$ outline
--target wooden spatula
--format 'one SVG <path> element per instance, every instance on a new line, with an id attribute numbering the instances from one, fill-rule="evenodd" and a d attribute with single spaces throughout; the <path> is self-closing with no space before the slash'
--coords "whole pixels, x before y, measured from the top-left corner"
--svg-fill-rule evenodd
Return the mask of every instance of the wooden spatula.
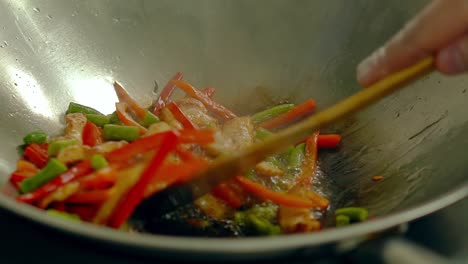
<path id="1" fill-rule="evenodd" d="M 169 188 L 162 192 L 157 194 L 143 202 L 139 207 L 137 211 L 150 210 L 154 213 L 159 214 L 172 210 L 176 207 L 188 203 L 201 196 L 209 192 L 214 186 L 235 176 L 240 175 L 257 164 L 268 156 L 284 151 L 291 145 L 295 144 L 320 129 L 359 111 L 399 89 L 409 82 L 429 72 L 433 69 L 433 58 L 430 57 L 420 61 L 414 65 L 389 76 L 369 87 L 358 92 L 327 109 L 316 114 L 269 137 L 264 141 L 252 145 L 248 148 L 238 153 L 222 157 L 214 161 L 207 170 L 203 171 L 189 182 Z M 157 204 L 157 208 L 153 207 Z"/>

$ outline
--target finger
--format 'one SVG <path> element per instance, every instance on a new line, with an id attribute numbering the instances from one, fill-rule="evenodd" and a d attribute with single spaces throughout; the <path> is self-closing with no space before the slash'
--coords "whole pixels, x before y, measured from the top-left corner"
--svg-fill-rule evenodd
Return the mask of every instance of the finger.
<path id="1" fill-rule="evenodd" d="M 436 56 L 436 66 L 439 71 L 443 73 L 451 75 L 460 73 L 468 71 L 468 35 L 465 35 L 453 44 L 445 48 L 438 52 Z"/>
<path id="2" fill-rule="evenodd" d="M 464 0 L 435 0 L 406 25 L 403 29 L 381 48 L 375 52 L 358 66 L 357 73 L 358 80 L 363 86 L 367 86 L 394 72 L 411 65 L 424 57 L 435 54 L 440 49 L 461 36 L 468 28 L 468 1 Z"/>

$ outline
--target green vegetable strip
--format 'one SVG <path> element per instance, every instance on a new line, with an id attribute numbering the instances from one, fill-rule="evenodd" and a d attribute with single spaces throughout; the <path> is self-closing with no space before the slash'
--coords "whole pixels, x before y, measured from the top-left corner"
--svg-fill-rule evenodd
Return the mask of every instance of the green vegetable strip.
<path id="1" fill-rule="evenodd" d="M 338 216 L 343 215 L 349 217 L 351 221 L 355 222 L 359 222 L 364 221 L 367 219 L 368 215 L 368 210 L 364 208 L 354 207 L 348 207 L 346 208 L 342 208 L 338 209 L 335 211 L 335 215 Z"/>
<path id="2" fill-rule="evenodd" d="M 274 225 L 268 221 L 264 219 L 262 219 L 252 214 L 248 214 L 247 217 L 247 226 L 253 229 L 254 232 L 259 235 L 269 235 L 267 236 L 277 235 L 281 233 L 281 230 L 279 226 Z"/>
<path id="3" fill-rule="evenodd" d="M 267 120 L 282 114 L 290 110 L 295 106 L 292 104 L 282 104 L 260 112 L 253 115 L 251 118 L 253 123 L 260 123 Z"/>
<path id="4" fill-rule="evenodd" d="M 91 114 L 86 114 L 86 116 L 87 120 L 91 122 L 100 127 L 102 127 L 110 122 L 110 117 L 105 115 Z"/>
<path id="5" fill-rule="evenodd" d="M 160 121 L 159 118 L 149 111 L 148 110 L 143 120 L 140 121 L 140 124 L 145 127 L 148 127 L 153 124 Z"/>
<path id="6" fill-rule="evenodd" d="M 256 139 L 260 140 L 264 140 L 273 134 L 272 132 L 268 131 L 269 130 L 262 128 L 260 128 L 256 130 L 256 134 L 255 135 Z"/>
<path id="7" fill-rule="evenodd" d="M 71 220 L 81 222 L 81 220 L 79 216 L 75 214 L 72 214 L 56 210 L 52 209 L 48 209 L 46 212 L 47 214 L 59 217 L 64 219 L 68 219 Z"/>
<path id="8" fill-rule="evenodd" d="M 120 119 L 119 119 L 117 114 L 115 110 L 112 114 L 107 115 L 109 118 L 109 124 L 114 124 L 121 125 L 121 123 Z"/>
<path id="9" fill-rule="evenodd" d="M 34 143 L 42 144 L 47 142 L 47 134 L 41 131 L 35 131 L 30 133 L 23 138 L 24 143 L 27 145 Z"/>
<path id="10" fill-rule="evenodd" d="M 67 139 L 65 140 L 58 140 L 53 142 L 49 144 L 48 149 L 48 154 L 52 156 L 53 156 L 57 155 L 60 150 L 73 145 L 77 145 L 79 143 L 78 140 L 74 139 Z"/>
<path id="11" fill-rule="evenodd" d="M 76 103 L 72 102 L 70 102 L 68 109 L 67 108 L 66 114 L 75 113 L 92 114 L 99 115 L 103 115 L 102 113 L 93 108 Z"/>
<path id="12" fill-rule="evenodd" d="M 120 140 L 133 141 L 139 138 L 140 132 L 139 133 L 139 128 L 134 126 L 125 126 L 109 124 L 104 126 L 103 132 L 103 136 L 105 140 Z"/>
<path id="13" fill-rule="evenodd" d="M 350 218 L 348 216 L 344 215 L 337 215 L 335 221 L 336 219 L 336 225 L 337 227 L 346 226 L 350 224 Z"/>
<path id="14" fill-rule="evenodd" d="M 34 176 L 26 179 L 21 183 L 20 188 L 23 193 L 28 193 L 34 190 L 53 179 L 59 175 L 67 171 L 67 166 L 62 163 L 56 159 L 51 158 L 45 167 Z"/>
<path id="15" fill-rule="evenodd" d="M 300 144 L 290 150 L 288 158 L 288 167 L 291 168 L 299 168 L 304 160 L 305 156 L 305 144 L 303 143 L 301 144 Z"/>
<path id="16" fill-rule="evenodd" d="M 108 166 L 108 163 L 106 159 L 101 155 L 93 155 L 91 159 L 91 164 L 94 169 L 97 170 L 104 168 Z"/>

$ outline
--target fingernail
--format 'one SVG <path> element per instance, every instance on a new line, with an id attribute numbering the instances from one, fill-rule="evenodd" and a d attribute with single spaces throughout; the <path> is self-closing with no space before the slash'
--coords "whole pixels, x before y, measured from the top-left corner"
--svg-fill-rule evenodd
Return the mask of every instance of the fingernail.
<path id="1" fill-rule="evenodd" d="M 452 46 L 442 50 L 438 55 L 438 65 L 441 71 L 448 74 L 454 74 L 463 72 L 467 70 L 467 66 L 460 51 L 457 46 Z"/>
<path id="2" fill-rule="evenodd" d="M 376 58 L 376 54 L 374 53 L 365 59 L 358 65 L 357 70 L 357 79 L 360 84 L 364 86 L 371 84 L 374 78 L 373 75 L 373 70 L 375 70 Z"/>

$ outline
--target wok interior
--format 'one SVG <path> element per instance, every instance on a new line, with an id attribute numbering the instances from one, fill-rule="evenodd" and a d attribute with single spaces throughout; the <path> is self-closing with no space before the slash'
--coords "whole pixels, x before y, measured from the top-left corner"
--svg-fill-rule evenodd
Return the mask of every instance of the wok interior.
<path id="1" fill-rule="evenodd" d="M 176 71 L 184 72 L 186 80 L 199 87 L 210 86 L 217 88 L 216 100 L 241 114 L 248 114 L 286 99 L 296 104 L 312 96 L 322 109 L 359 89 L 355 81 L 355 65 L 366 55 L 396 31 L 425 1 L 279 1 L 275 0 L 239 1 L 114 1 L 110 4 L 103 1 L 35 1 L 14 0 L 0 2 L 1 45 L 0 54 L 0 102 L 2 113 L 0 165 L 0 183 L 7 183 L 9 174 L 14 168 L 17 157 L 15 148 L 27 132 L 39 129 L 55 135 L 63 128 L 63 114 L 69 101 L 76 101 L 110 114 L 116 100 L 111 84 L 115 80 L 121 82 L 135 98 L 147 105 L 156 97 L 155 88 L 161 88 Z M 323 178 L 331 179 L 331 194 L 335 206 L 357 205 L 369 208 L 372 214 L 380 215 L 398 211 L 436 198 L 465 183 L 468 166 L 465 150 L 468 146 L 467 129 L 468 111 L 464 105 L 467 95 L 467 77 L 445 78 L 437 73 L 432 75 L 367 110 L 326 130 L 341 133 L 345 141 L 338 151 L 320 153 Z M 370 181 L 373 175 L 382 175 L 386 179 L 377 183 Z"/>

